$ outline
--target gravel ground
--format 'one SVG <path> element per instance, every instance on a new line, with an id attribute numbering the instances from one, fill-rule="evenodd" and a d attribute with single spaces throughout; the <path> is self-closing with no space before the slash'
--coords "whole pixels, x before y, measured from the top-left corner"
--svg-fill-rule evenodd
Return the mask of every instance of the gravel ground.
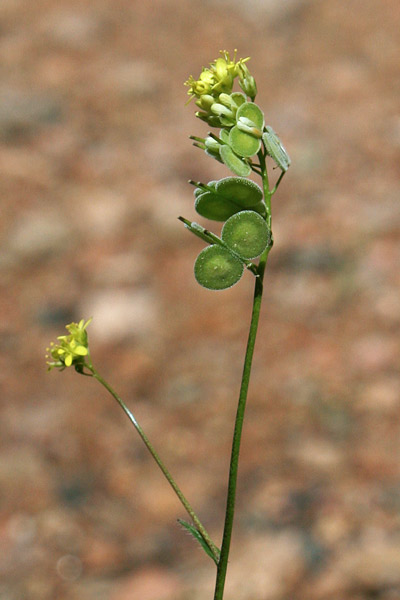
<path id="1" fill-rule="evenodd" d="M 230 439 L 253 292 L 251 274 L 229 291 L 212 293 L 197 286 L 191 266 L 202 245 L 175 219 L 180 214 L 195 220 L 190 179 L 206 181 L 228 175 L 226 169 L 191 146 L 188 135 L 204 135 L 208 129 L 195 117 L 182 83 L 225 49 L 252 57 L 250 64 L 259 86 L 258 102 L 292 156 L 292 165 L 273 202 L 274 249 L 271 255 L 244 434 L 237 515 L 226 600 L 400 600 L 400 224 L 399 191 L 400 126 L 399 103 L 400 6 L 397 0 L 246 0 L 195 1 L 79 0 L 2 0 L 0 7 L 0 184 L 2 201 L 0 269 L 1 303 L 0 338 L 0 600 L 204 600 L 212 597 L 214 567 L 175 523 L 181 508 L 117 406 L 94 382 L 72 373 L 45 373 L 45 347 L 70 321 L 93 315 L 89 338 L 95 364 L 124 397 L 163 456 L 216 540 L 221 536 Z"/>

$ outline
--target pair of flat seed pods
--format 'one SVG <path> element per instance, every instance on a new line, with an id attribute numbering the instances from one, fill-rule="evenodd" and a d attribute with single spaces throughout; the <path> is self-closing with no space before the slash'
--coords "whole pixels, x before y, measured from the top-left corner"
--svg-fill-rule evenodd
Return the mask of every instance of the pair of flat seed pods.
<path id="1" fill-rule="evenodd" d="M 229 177 L 216 181 L 212 181 L 205 185 L 199 184 L 195 191 L 195 208 L 200 215 L 206 218 L 219 221 L 226 221 L 222 229 L 220 238 L 213 235 L 212 244 L 200 252 L 196 260 L 194 268 L 195 277 L 199 284 L 208 289 L 215 290 L 221 290 L 229 288 L 239 281 L 248 262 L 261 255 L 270 242 L 270 231 L 264 218 L 265 214 L 265 207 L 261 188 L 250 180 L 240 177 Z M 207 240 L 208 231 L 196 224 L 192 224 L 196 226 L 191 230 Z"/>

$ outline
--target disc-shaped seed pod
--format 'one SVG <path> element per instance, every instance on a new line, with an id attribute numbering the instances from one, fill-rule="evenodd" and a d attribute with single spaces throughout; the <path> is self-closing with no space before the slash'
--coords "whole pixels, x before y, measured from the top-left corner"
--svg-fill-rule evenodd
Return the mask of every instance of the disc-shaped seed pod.
<path id="1" fill-rule="evenodd" d="M 261 144 L 260 140 L 264 126 L 264 115 L 260 108 L 254 102 L 244 102 L 238 109 L 236 115 L 237 124 L 242 119 L 247 125 L 246 131 L 243 131 L 238 124 L 233 127 L 230 131 L 229 138 L 229 144 L 236 154 L 243 157 L 249 157 L 254 155 L 259 151 Z M 254 130 L 253 134 L 251 131 L 252 127 Z"/>
<path id="2" fill-rule="evenodd" d="M 250 157 L 255 155 L 260 150 L 261 144 L 261 140 L 254 136 L 241 130 L 240 130 L 238 126 L 234 126 L 230 132 L 229 139 L 229 143 L 231 147 L 235 153 L 242 157 Z"/>
<path id="3" fill-rule="evenodd" d="M 291 160 L 287 152 L 283 146 L 279 138 L 272 128 L 273 127 L 267 126 L 264 134 L 263 135 L 263 140 L 268 154 L 276 163 L 281 170 L 286 172 L 291 164 Z"/>
<path id="4" fill-rule="evenodd" d="M 225 129 L 221 129 L 220 132 L 219 136 L 222 141 L 226 144 L 229 144 L 229 130 Z"/>
<path id="5" fill-rule="evenodd" d="M 245 162 L 234 152 L 230 146 L 225 144 L 221 146 L 220 153 L 221 158 L 224 163 L 231 171 L 240 176 L 246 177 L 250 175 L 251 171 L 251 167 Z"/>
<path id="6" fill-rule="evenodd" d="M 267 247 L 270 240 L 270 231 L 266 222 L 260 215 L 253 211 L 246 210 L 237 213 L 228 219 L 222 229 L 221 238 L 226 245 L 241 258 L 248 260 L 258 257 Z"/>
<path id="7" fill-rule="evenodd" d="M 211 183 L 214 184 L 215 192 L 201 191 L 201 193 L 196 193 L 199 188 L 195 189 L 195 210 L 202 216 L 208 219 L 219 221 L 225 221 L 234 214 L 244 209 L 251 209 L 263 214 L 265 213 L 265 206 L 262 201 L 262 190 L 257 184 L 248 179 L 241 177 L 228 177 L 215 182 L 208 183 L 206 187 L 209 188 Z"/>
<path id="8" fill-rule="evenodd" d="M 250 102 L 246 102 L 240 106 L 236 114 L 236 120 L 238 120 L 241 116 L 253 122 L 257 129 L 258 129 L 262 132 L 264 125 L 264 115 L 262 111 L 256 103 Z"/>
<path id="9" fill-rule="evenodd" d="M 217 244 L 209 246 L 202 250 L 195 261 L 194 270 L 195 277 L 198 283 L 204 287 L 211 290 L 222 290 L 231 287 L 240 280 L 243 273 L 244 267 L 243 263 L 227 249 Z"/>
<path id="10" fill-rule="evenodd" d="M 242 209 L 230 200 L 212 192 L 205 192 L 205 193 L 198 195 L 195 201 L 195 209 L 197 213 L 206 218 L 217 221 L 225 221 L 232 215 L 241 210 Z"/>
<path id="11" fill-rule="evenodd" d="M 220 195 L 232 199 L 243 208 L 252 208 L 262 201 L 263 195 L 261 187 L 254 182 L 244 177 L 226 177 L 216 182 L 215 190 Z"/>
<path id="12" fill-rule="evenodd" d="M 237 107 L 239 107 L 246 102 L 246 98 L 244 94 L 240 92 L 233 92 L 231 95 L 232 100 L 233 100 Z"/>

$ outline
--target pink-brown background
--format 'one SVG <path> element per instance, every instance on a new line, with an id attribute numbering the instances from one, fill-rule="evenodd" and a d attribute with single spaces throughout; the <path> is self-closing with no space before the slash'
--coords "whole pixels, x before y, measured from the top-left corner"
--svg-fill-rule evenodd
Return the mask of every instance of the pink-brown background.
<path id="1" fill-rule="evenodd" d="M 175 522 L 185 514 L 120 410 L 96 383 L 69 371 L 45 373 L 45 347 L 72 320 L 94 316 L 89 332 L 94 361 L 134 411 L 218 543 L 221 534 L 231 433 L 247 331 L 253 282 L 250 273 L 234 289 L 214 294 L 196 285 L 191 266 L 203 244 L 183 228 L 175 217 L 196 218 L 189 178 L 205 181 L 228 175 L 226 169 L 190 145 L 189 134 L 204 135 L 208 128 L 194 117 L 194 104 L 187 106 L 183 81 L 226 49 L 252 58 L 249 65 L 259 84 L 258 103 L 291 154 L 293 164 L 273 201 L 274 248 L 270 259 L 244 435 L 235 533 L 228 577 L 227 600 L 395 600 L 400 598 L 400 270 L 399 95 L 400 9 L 398 0 L 271 0 L 180 2 L 169 0 L 2 0 L 0 7 L 1 364 L 0 437 L 0 600 L 204 600 L 212 598 L 214 566 Z"/>

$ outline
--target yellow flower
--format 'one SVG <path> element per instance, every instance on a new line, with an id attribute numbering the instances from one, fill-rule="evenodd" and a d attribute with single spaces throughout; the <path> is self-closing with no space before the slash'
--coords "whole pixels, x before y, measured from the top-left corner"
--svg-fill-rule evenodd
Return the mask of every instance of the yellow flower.
<path id="1" fill-rule="evenodd" d="M 189 88 L 188 93 L 190 100 L 194 97 L 200 98 L 205 94 L 210 95 L 216 98 L 222 92 L 230 95 L 232 91 L 234 80 L 240 73 L 240 69 L 251 57 L 240 59 L 236 63 L 236 49 L 232 61 L 228 51 L 220 51 L 221 57 L 210 63 L 210 68 L 204 68 L 197 81 L 191 75 L 185 83 Z"/>
<path id="2" fill-rule="evenodd" d="M 48 348 L 46 358 L 52 360 L 47 360 L 48 370 L 55 368 L 62 370 L 72 365 L 79 368 L 83 368 L 85 361 L 85 357 L 89 355 L 88 342 L 88 338 L 86 330 L 92 319 L 92 317 L 85 322 L 83 318 L 78 324 L 73 322 L 65 327 L 69 331 L 69 335 L 57 336 L 58 344 L 52 342 Z"/>
<path id="3" fill-rule="evenodd" d="M 185 83 L 185 85 L 189 86 L 188 95 L 190 95 L 190 100 L 194 97 L 200 98 L 202 95 L 211 94 L 213 85 L 215 84 L 214 76 L 211 70 L 207 68 L 203 68 L 198 80 L 195 80 L 192 75 Z"/>

